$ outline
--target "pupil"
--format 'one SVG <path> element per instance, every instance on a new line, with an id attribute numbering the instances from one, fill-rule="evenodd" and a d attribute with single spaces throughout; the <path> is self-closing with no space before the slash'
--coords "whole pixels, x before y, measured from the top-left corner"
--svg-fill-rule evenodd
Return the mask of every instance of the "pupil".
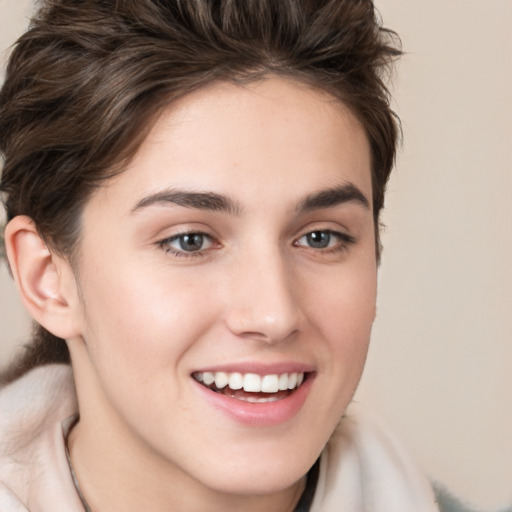
<path id="1" fill-rule="evenodd" d="M 179 238 L 180 244 L 180 248 L 185 251 L 195 251 L 200 250 L 203 244 L 204 237 L 200 234 L 186 234 Z"/>
<path id="2" fill-rule="evenodd" d="M 323 231 L 316 231 L 308 234 L 307 237 L 308 243 L 310 247 L 317 248 L 324 248 L 328 246 L 330 241 L 330 233 Z"/>

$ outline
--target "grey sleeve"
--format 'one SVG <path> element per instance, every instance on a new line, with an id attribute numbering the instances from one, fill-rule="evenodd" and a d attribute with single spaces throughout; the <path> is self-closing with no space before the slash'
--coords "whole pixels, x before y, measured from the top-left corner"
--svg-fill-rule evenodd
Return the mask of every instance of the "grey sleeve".
<path id="1" fill-rule="evenodd" d="M 478 510 L 461 501 L 455 497 L 441 485 L 436 483 L 434 487 L 437 502 L 439 506 L 440 512 L 491 512 L 489 511 Z M 512 512 L 512 506 L 507 508 L 494 512 Z"/>

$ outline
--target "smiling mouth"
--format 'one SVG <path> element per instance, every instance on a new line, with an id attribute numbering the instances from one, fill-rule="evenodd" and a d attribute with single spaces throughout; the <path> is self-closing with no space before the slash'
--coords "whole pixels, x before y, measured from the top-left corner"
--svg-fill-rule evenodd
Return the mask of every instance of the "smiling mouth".
<path id="1" fill-rule="evenodd" d="M 191 375 L 196 381 L 212 391 L 243 401 L 254 403 L 265 403 L 281 400 L 289 396 L 302 385 L 304 381 L 308 378 L 308 374 L 303 372 L 276 374 L 260 375 L 252 373 L 242 373 L 234 372 L 230 373 L 222 372 L 196 372 Z"/>

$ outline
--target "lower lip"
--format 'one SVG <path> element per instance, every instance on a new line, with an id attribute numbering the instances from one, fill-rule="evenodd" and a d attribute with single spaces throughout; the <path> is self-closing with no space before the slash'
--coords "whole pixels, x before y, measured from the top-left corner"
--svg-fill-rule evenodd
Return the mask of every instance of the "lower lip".
<path id="1" fill-rule="evenodd" d="M 285 398 L 273 402 L 253 403 L 244 401 L 215 392 L 196 382 L 198 390 L 207 401 L 211 405 L 239 423 L 250 426 L 261 427 L 266 427 L 279 425 L 285 423 L 295 417 L 301 410 L 306 400 L 312 385 L 314 379 L 314 375 L 310 374 L 300 387 Z"/>

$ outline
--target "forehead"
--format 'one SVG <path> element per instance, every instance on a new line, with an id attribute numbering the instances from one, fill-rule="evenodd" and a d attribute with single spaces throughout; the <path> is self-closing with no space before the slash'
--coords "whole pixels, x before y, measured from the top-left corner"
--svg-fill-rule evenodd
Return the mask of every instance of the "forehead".
<path id="1" fill-rule="evenodd" d="M 132 207 L 145 195 L 156 193 L 163 188 L 176 186 L 197 191 L 212 191 L 235 196 L 239 201 L 250 200 L 258 192 L 264 191 L 267 196 L 275 194 L 283 200 L 295 201 L 317 189 L 328 188 L 349 182 L 362 189 L 371 200 L 370 148 L 363 127 L 347 107 L 331 95 L 297 82 L 278 78 L 269 78 L 256 84 L 238 85 L 227 83 L 216 83 L 183 97 L 163 110 L 141 147 L 125 171 L 97 191 L 91 203 L 111 203 L 120 201 Z"/>

